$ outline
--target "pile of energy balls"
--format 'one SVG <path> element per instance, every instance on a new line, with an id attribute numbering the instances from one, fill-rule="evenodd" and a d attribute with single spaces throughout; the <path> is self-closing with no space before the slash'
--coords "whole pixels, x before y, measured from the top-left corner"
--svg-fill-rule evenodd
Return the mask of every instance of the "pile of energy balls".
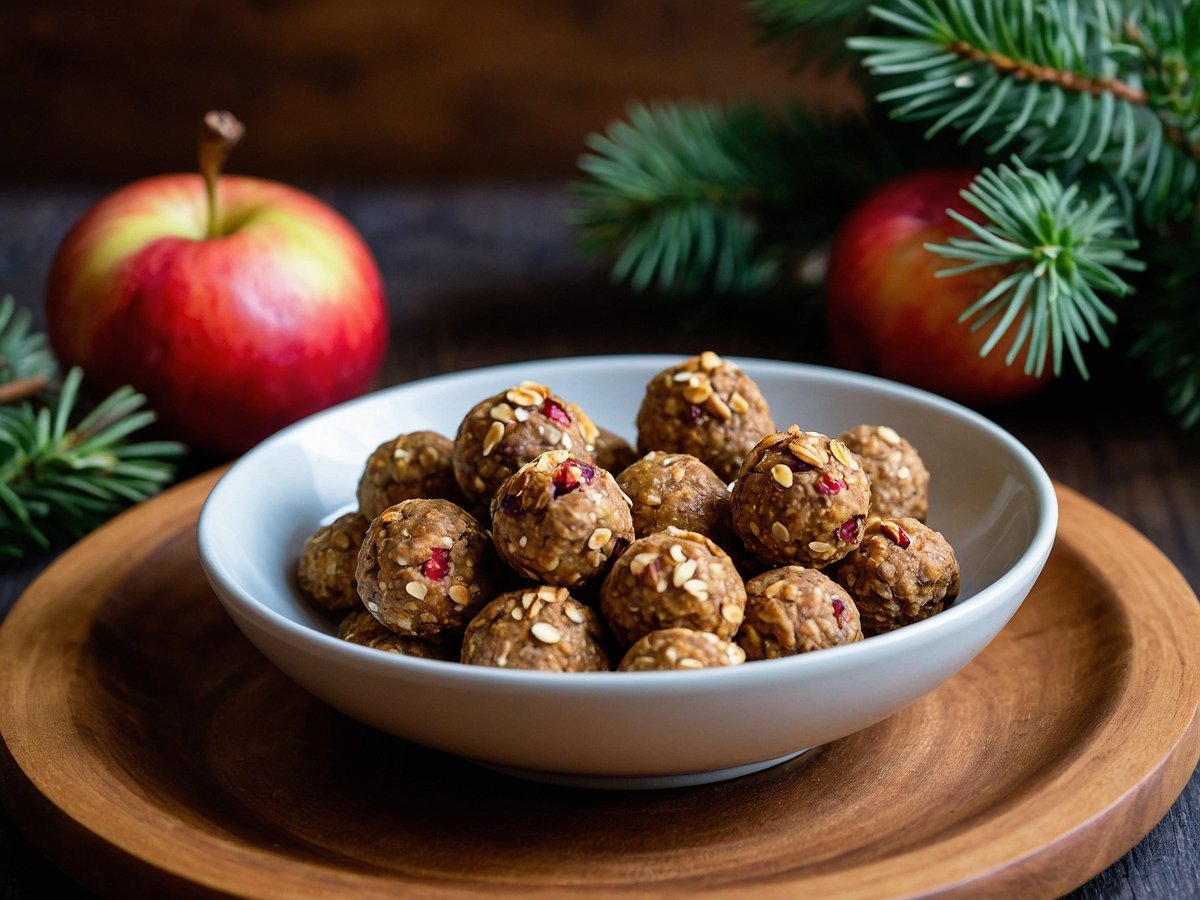
<path id="1" fill-rule="evenodd" d="M 735 364 L 708 350 L 661 372 L 649 382 L 636 418 L 636 448 L 544 385 L 526 381 L 479 402 L 464 417 L 453 440 L 429 430 L 402 434 L 380 445 L 367 459 L 357 490 L 358 509 L 323 526 L 306 542 L 297 569 L 299 590 L 321 608 L 344 615 L 337 632 L 343 639 L 384 651 L 486 666 L 553 671 L 626 671 L 701 668 L 783 657 L 846 644 L 926 618 L 953 602 L 959 591 L 959 567 L 943 535 L 927 526 L 929 473 L 912 444 L 887 425 L 860 425 L 833 438 L 793 425 L 778 431 L 759 387 Z"/>

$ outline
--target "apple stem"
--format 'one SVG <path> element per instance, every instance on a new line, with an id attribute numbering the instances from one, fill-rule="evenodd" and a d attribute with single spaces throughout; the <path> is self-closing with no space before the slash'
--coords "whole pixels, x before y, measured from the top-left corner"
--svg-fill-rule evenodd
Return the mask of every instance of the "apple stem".
<path id="1" fill-rule="evenodd" d="M 198 157 L 200 171 L 205 182 L 207 198 L 207 237 L 212 238 L 220 234 L 220 221 L 217 205 L 217 192 L 219 177 L 227 157 L 245 133 L 244 125 L 228 111 L 214 110 L 208 112 L 204 117 Z"/>

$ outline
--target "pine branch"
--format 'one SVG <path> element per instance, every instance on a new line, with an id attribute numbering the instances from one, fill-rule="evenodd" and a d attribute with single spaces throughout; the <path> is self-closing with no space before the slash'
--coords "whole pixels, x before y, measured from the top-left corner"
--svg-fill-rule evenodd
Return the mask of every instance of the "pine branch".
<path id="1" fill-rule="evenodd" d="M 888 79 L 889 87 L 878 96 L 898 119 L 932 121 L 927 136 L 948 128 L 958 131 L 963 142 L 979 135 L 986 139 L 989 154 L 1015 146 L 1026 162 L 1047 164 L 1073 174 L 1085 163 L 1101 165 L 1126 184 L 1149 222 L 1192 212 L 1200 173 L 1200 108 L 1194 95 L 1195 77 L 1200 76 L 1195 6 L 1172 3 L 1121 3 L 1116 0 L 1099 0 L 1085 5 L 1074 0 L 890 0 L 871 8 L 872 15 L 895 34 L 852 38 L 849 46 L 866 53 L 864 63 L 873 74 Z"/>
<path id="2" fill-rule="evenodd" d="M 46 386 L 56 373 L 56 364 L 47 346 L 45 335 L 31 330 L 31 317 L 28 310 L 17 310 L 14 299 L 9 295 L 0 299 L 0 403 L 8 402 L 30 396 Z"/>
<path id="3" fill-rule="evenodd" d="M 855 59 L 847 52 L 846 41 L 852 34 L 860 34 L 867 30 L 870 20 L 868 10 L 871 0 L 750 0 L 748 7 L 755 16 L 759 42 L 779 45 L 795 54 L 797 59 L 809 62 L 816 60 L 837 65 L 848 65 Z"/>
<path id="4" fill-rule="evenodd" d="M 974 330 L 991 324 L 992 330 L 980 353 L 988 354 L 1015 323 L 1018 331 L 1005 360 L 1011 365 L 1026 346 L 1025 372 L 1041 375 L 1049 356 L 1055 375 L 1061 372 L 1064 346 L 1082 375 L 1088 377 L 1081 345 L 1093 338 L 1102 346 L 1110 344 L 1104 324 L 1116 322 L 1116 314 L 1101 298 L 1101 293 L 1121 298 L 1133 290 L 1114 270 L 1141 271 L 1145 266 L 1125 253 L 1137 248 L 1137 240 L 1124 236 L 1126 220 L 1111 213 L 1116 201 L 1112 194 L 1102 193 L 1090 200 L 1083 197 L 1077 185 L 1064 187 L 1053 174 L 1036 173 L 1014 157 L 1013 165 L 983 170 L 961 196 L 983 217 L 980 223 L 951 209 L 947 213 L 965 227 L 971 236 L 951 239 L 944 245 L 926 245 L 930 251 L 964 264 L 938 272 L 943 277 L 986 268 L 997 268 L 997 284 L 964 311 L 959 320 L 971 323 Z"/>
<path id="5" fill-rule="evenodd" d="M 655 289 L 667 293 L 717 292 L 739 294 L 765 290 L 792 277 L 791 267 L 815 244 L 828 238 L 841 215 L 889 165 L 876 152 L 876 144 L 859 123 L 818 123 L 796 106 L 775 117 L 756 106 L 737 105 L 724 109 L 711 103 L 683 103 L 666 106 L 631 105 L 627 119 L 611 123 L 605 133 L 588 136 L 590 152 L 578 162 L 586 177 L 572 185 L 577 205 L 569 214 L 585 256 L 614 258 L 613 279 L 630 283 L 635 290 Z"/>
<path id="6" fill-rule="evenodd" d="M 154 421 L 153 413 L 142 409 L 146 399 L 128 387 L 118 389 L 72 427 L 69 423 L 77 405 L 83 372 L 75 367 L 67 374 L 58 397 L 48 406 L 37 408 L 28 403 L 0 408 L 0 554 L 18 558 L 34 547 L 46 548 L 55 540 L 81 536 L 126 506 L 155 494 L 171 481 L 175 469 L 165 460 L 183 453 L 183 446 L 173 442 L 129 443 L 129 436 Z"/>

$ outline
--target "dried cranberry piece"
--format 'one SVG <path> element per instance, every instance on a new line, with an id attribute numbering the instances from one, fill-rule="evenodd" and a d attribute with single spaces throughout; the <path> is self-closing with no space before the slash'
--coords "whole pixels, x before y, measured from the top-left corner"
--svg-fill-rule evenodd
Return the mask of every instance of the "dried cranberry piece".
<path id="1" fill-rule="evenodd" d="M 542 414 L 563 427 L 568 427 L 572 424 L 572 420 L 565 408 L 559 403 L 551 397 L 547 397 L 543 402 L 541 408 Z"/>
<path id="2" fill-rule="evenodd" d="M 844 482 L 838 479 L 834 478 L 828 473 L 822 473 L 815 486 L 816 491 L 823 495 L 833 495 L 837 493 L 846 486 Z"/>
<path id="3" fill-rule="evenodd" d="M 553 496 L 558 497 L 570 492 L 579 487 L 580 483 L 590 484 L 596 476 L 596 469 L 592 465 L 584 463 L 574 458 L 568 458 L 558 465 L 552 474 Z"/>
<path id="4" fill-rule="evenodd" d="M 910 545 L 910 538 L 904 530 L 898 523 L 894 523 L 894 535 L 890 529 L 883 529 L 886 534 L 892 539 L 894 543 L 902 549 L 907 549 Z"/>
<path id="5" fill-rule="evenodd" d="M 864 516 L 863 515 L 854 516 L 842 523 L 837 532 L 838 539 L 845 543 L 852 543 L 857 539 Z"/>
<path id="6" fill-rule="evenodd" d="M 430 557 L 422 565 L 422 574 L 429 579 L 436 581 L 440 580 L 447 574 L 449 566 L 448 550 L 441 548 L 434 548 Z"/>
<path id="7" fill-rule="evenodd" d="M 693 424 L 703 417 L 705 412 L 703 408 L 696 404 L 688 404 L 684 411 L 683 416 L 684 420 L 689 424 Z"/>
<path id="8" fill-rule="evenodd" d="M 844 622 L 843 617 L 846 608 L 844 603 L 841 599 L 834 597 L 836 598 L 832 598 L 832 606 L 837 623 L 839 627 L 844 627 Z"/>
<path id="9" fill-rule="evenodd" d="M 518 515 L 522 510 L 521 500 L 519 495 L 512 495 L 506 495 L 501 498 L 499 505 L 500 510 L 509 515 Z"/>

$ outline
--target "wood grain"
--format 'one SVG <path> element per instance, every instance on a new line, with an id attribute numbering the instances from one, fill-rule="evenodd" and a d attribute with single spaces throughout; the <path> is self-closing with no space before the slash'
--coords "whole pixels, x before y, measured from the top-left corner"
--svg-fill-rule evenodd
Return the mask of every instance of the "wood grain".
<path id="1" fill-rule="evenodd" d="M 204 583 L 194 548 L 194 518 L 214 479 L 209 473 L 137 508 L 68 551 L 35 582 L 0 628 L 0 731 L 6 801 L 36 844 L 84 883 L 106 895 L 138 888 L 179 896 L 229 892 L 260 897 L 526 894 L 609 896 L 645 893 L 856 897 L 943 892 L 966 896 L 1055 896 L 1082 882 L 1136 844 L 1171 805 L 1200 756 L 1200 607 L 1187 585 L 1161 554 L 1121 521 L 1063 487 L 1059 538 L 1044 575 L 1013 621 L 977 660 L 937 691 L 883 723 L 767 772 L 716 785 L 649 793 L 593 792 L 526 783 L 398 741 L 348 720 L 299 690 L 259 656 L 231 624 Z"/>
<path id="2" fill-rule="evenodd" d="M 435 178 L 561 176 L 570 175 L 586 135 L 622 113 L 627 101 L 686 97 L 759 99 L 775 103 L 794 96 L 821 110 L 859 105 L 844 77 L 793 71 L 793 58 L 756 46 L 751 18 L 742 0 L 505 0 L 404 0 L 310 0 L 285 4 L 266 0 L 215 0 L 149 4 L 135 0 L 42 0 L 0 6 L 0 96 L 9 133 L 21 137 L 3 143 L 4 176 L 133 178 L 193 166 L 200 117 L 207 108 L 231 108 L 248 126 L 248 137 L 231 162 L 231 170 L 278 178 Z"/>

